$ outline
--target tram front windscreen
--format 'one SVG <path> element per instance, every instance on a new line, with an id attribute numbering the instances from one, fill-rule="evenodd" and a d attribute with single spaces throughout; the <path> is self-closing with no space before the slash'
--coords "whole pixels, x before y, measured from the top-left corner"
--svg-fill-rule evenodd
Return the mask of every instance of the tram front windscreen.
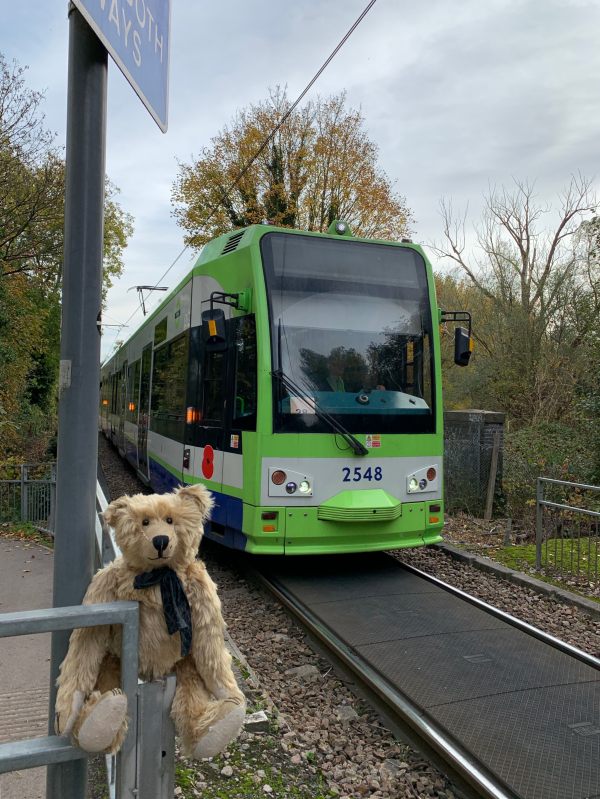
<path id="1" fill-rule="evenodd" d="M 260 241 L 269 302 L 273 371 L 287 377 L 298 389 L 293 391 L 274 380 L 274 431 L 279 432 L 320 432 L 329 429 L 314 409 L 319 408 L 338 419 L 350 433 L 414 433 L 434 431 L 434 377 L 431 308 L 425 261 L 413 248 L 357 241 L 350 238 L 335 239 L 270 232 Z"/>

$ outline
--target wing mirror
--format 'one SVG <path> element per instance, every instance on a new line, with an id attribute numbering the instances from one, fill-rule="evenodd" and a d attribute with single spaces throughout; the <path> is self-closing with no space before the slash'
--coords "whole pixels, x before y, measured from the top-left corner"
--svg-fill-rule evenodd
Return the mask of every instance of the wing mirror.
<path id="1" fill-rule="evenodd" d="M 455 330 L 455 338 L 454 363 L 460 366 L 467 366 L 469 363 L 473 345 L 472 339 L 467 330 L 461 327 L 457 327 Z"/>
<path id="2" fill-rule="evenodd" d="M 203 338 L 207 347 L 211 349 L 226 349 L 226 336 L 225 315 L 222 309 L 214 309 L 203 311 L 201 315 Z"/>
<path id="3" fill-rule="evenodd" d="M 459 326 L 455 328 L 455 336 L 454 363 L 459 366 L 468 366 L 473 348 L 473 340 L 471 330 L 471 316 L 469 312 L 455 311 L 440 311 L 440 322 L 468 322 L 468 329 Z"/>

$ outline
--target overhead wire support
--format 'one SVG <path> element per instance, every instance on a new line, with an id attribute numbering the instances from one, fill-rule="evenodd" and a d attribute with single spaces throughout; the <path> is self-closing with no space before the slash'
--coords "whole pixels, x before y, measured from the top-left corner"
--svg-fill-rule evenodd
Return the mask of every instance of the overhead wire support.
<path id="1" fill-rule="evenodd" d="M 152 292 L 153 291 L 167 291 L 169 286 L 161 286 L 141 285 L 137 285 L 139 286 L 131 287 L 137 289 L 140 301 L 140 305 L 142 308 L 144 318 L 146 314 L 145 300 L 143 292 L 146 291 Z M 128 291 L 132 290 L 130 288 Z"/>
<path id="2" fill-rule="evenodd" d="M 271 141 L 277 132 L 287 120 L 321 75 L 374 5 L 377 0 L 370 0 L 366 6 L 300 94 L 261 144 L 256 152 L 242 168 L 231 184 L 223 192 L 223 198 L 227 199 L 230 192 L 234 189 L 245 174 Z M 164 273 L 159 279 L 153 289 L 156 289 L 158 285 L 166 276 L 188 249 L 190 245 L 185 245 Z M 206 218 L 207 223 L 222 203 L 220 202 L 211 207 Z M 122 326 L 126 327 L 137 312 L 137 307 Z"/>

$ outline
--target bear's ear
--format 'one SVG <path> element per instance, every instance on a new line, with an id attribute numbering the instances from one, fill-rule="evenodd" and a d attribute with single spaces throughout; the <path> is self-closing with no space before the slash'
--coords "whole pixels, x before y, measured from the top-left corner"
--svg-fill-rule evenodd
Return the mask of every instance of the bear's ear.
<path id="1" fill-rule="evenodd" d="M 126 495 L 117 499 L 110 503 L 102 515 L 106 523 L 110 526 L 114 528 L 119 517 L 126 513 L 129 507 L 130 497 Z"/>
<path id="2" fill-rule="evenodd" d="M 201 512 L 203 521 L 207 519 L 214 504 L 214 500 L 209 490 L 203 485 L 199 483 L 191 486 L 180 487 L 174 491 L 182 501 L 189 502 L 194 502 L 199 508 Z"/>

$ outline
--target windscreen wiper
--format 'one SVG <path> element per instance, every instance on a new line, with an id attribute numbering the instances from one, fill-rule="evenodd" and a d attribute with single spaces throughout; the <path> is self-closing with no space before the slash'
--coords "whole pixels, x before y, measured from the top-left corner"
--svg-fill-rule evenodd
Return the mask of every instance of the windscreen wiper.
<path id="1" fill-rule="evenodd" d="M 368 455 L 368 451 L 364 445 L 337 420 L 322 408 L 320 406 L 314 398 L 309 395 L 280 369 L 272 372 L 273 376 L 287 389 L 303 399 L 312 409 L 317 417 L 323 421 L 347 442 L 356 455 L 364 456 Z"/>

